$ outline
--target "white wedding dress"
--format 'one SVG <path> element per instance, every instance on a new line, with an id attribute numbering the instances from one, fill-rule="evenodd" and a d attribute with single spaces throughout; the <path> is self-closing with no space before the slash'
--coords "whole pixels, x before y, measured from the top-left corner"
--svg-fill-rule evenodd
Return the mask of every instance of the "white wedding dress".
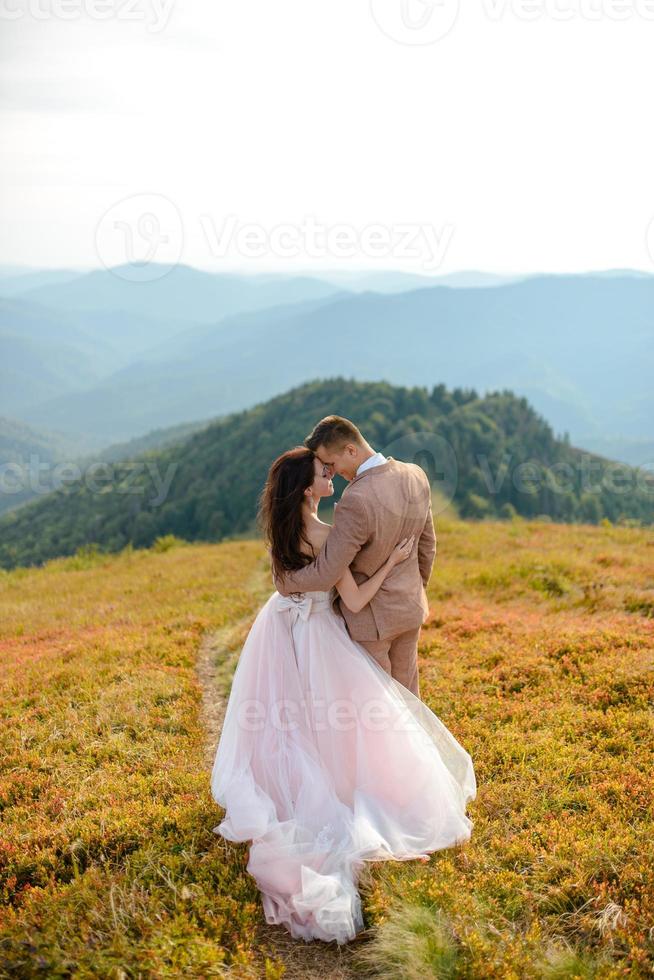
<path id="1" fill-rule="evenodd" d="M 230 841 L 251 841 L 247 868 L 258 884 L 267 922 L 284 925 L 296 939 L 348 942 L 364 927 L 356 879 L 363 860 L 410 860 L 467 841 L 474 825 L 466 814 L 466 803 L 477 795 L 472 759 L 431 709 L 386 673 L 367 651 L 349 637 L 343 618 L 332 607 L 335 591 L 304 593 L 298 601 L 274 592 L 257 615 L 244 645 L 236 668 L 211 778 L 212 796 L 227 812 L 214 831 Z"/>

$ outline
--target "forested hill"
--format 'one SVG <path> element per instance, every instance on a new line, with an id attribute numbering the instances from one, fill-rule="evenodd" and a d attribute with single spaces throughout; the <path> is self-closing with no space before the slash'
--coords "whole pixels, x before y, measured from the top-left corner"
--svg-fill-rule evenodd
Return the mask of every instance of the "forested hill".
<path id="1" fill-rule="evenodd" d="M 556 521 L 597 523 L 603 516 L 613 521 L 637 520 L 650 525 L 654 516 L 654 487 L 643 484 L 643 475 L 573 447 L 554 436 L 551 427 L 527 403 L 507 390 L 479 397 L 474 390 L 396 387 L 386 383 L 362 383 L 338 379 L 307 383 L 252 409 L 220 419 L 180 443 L 124 461 L 103 463 L 103 467 L 34 502 L 30 502 L 0 519 L 0 566 L 31 565 L 56 556 L 74 553 L 80 546 L 95 543 L 103 550 L 117 551 L 128 544 L 144 548 L 166 533 L 190 540 L 216 540 L 253 529 L 257 499 L 271 461 L 286 448 L 299 444 L 315 423 L 326 414 L 338 413 L 354 420 L 374 447 L 395 457 L 422 463 L 440 494 L 450 498 L 463 518 L 550 515 Z"/>

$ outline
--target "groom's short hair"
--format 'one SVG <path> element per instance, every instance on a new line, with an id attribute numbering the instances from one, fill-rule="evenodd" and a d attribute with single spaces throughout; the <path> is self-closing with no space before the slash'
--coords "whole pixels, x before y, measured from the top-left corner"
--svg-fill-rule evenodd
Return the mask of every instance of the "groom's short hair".
<path id="1" fill-rule="evenodd" d="M 330 450 L 339 450 L 348 443 L 352 443 L 363 446 L 365 441 L 361 433 L 355 424 L 348 419 L 335 415 L 331 415 L 322 419 L 314 428 L 304 441 L 304 445 L 314 453 L 321 445 Z"/>

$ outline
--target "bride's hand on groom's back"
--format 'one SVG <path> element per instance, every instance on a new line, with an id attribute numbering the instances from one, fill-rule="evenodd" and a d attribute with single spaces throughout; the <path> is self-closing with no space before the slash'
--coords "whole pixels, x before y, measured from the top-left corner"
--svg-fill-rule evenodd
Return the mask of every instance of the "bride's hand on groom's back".
<path id="1" fill-rule="evenodd" d="M 415 534 L 409 537 L 404 539 L 397 544 L 389 557 L 389 562 L 393 565 L 399 564 L 407 559 L 411 555 L 415 540 Z"/>

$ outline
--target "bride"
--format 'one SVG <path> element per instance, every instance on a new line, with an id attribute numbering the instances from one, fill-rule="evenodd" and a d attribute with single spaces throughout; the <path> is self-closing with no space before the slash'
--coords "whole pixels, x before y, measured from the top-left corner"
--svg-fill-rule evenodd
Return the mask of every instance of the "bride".
<path id="1" fill-rule="evenodd" d="M 214 831 L 230 841 L 251 841 L 247 869 L 257 882 L 267 922 L 284 925 L 295 939 L 349 942 L 364 928 L 357 878 L 363 861 L 427 859 L 429 853 L 468 841 L 474 824 L 466 815 L 466 803 L 477 795 L 472 758 L 425 703 L 389 675 L 362 646 L 350 638 L 342 616 L 332 607 L 338 593 L 354 612 L 366 605 L 394 566 L 411 554 L 412 539 L 400 542 L 374 576 L 358 586 L 348 569 L 333 590 L 285 597 L 274 591 L 257 615 L 245 642 L 234 676 L 211 778 L 211 793 L 226 814 Z M 302 446 L 282 454 L 272 465 L 261 499 L 260 515 L 269 546 L 274 574 L 278 576 L 311 562 L 329 535 L 330 526 L 318 518 L 318 501 L 333 494 L 332 482 L 319 459 Z"/>

